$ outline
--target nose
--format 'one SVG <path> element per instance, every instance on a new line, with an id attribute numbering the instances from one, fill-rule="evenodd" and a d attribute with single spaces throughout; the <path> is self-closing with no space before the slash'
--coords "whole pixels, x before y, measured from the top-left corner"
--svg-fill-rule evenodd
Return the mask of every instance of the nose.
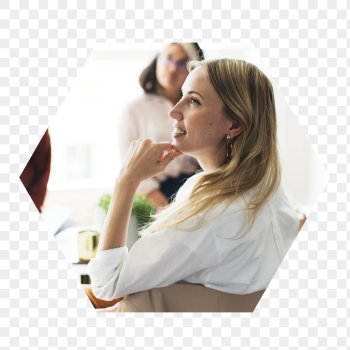
<path id="1" fill-rule="evenodd" d="M 169 66 L 169 70 L 173 73 L 175 73 L 177 69 L 177 67 L 176 63 L 172 61 L 170 65 Z"/>
<path id="2" fill-rule="evenodd" d="M 169 111 L 168 115 L 169 117 L 176 120 L 180 120 L 183 119 L 183 115 L 180 107 L 179 102 Z"/>

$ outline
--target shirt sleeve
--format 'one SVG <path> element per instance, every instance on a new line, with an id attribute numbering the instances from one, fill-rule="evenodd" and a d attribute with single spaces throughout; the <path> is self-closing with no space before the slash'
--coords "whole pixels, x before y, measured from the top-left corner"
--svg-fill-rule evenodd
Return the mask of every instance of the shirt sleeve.
<path id="1" fill-rule="evenodd" d="M 286 196 L 282 187 L 280 188 L 281 198 L 275 216 L 279 226 L 281 234 L 281 247 L 282 260 L 290 248 L 296 237 L 298 233 L 299 229 L 299 220 L 298 216 L 294 210 L 291 206 Z"/>
<path id="2" fill-rule="evenodd" d="M 219 256 L 216 244 L 216 236 L 211 222 L 198 230 L 190 232 L 182 231 L 181 229 L 190 229 L 197 221 L 192 218 L 184 223 L 180 224 L 178 229 L 171 227 L 139 239 L 128 253 L 126 247 L 112 249 L 101 252 L 89 262 L 88 267 L 93 292 L 96 297 L 103 300 L 110 300 L 130 294 L 155 288 L 168 286 L 189 276 L 214 267 L 219 263 Z"/>

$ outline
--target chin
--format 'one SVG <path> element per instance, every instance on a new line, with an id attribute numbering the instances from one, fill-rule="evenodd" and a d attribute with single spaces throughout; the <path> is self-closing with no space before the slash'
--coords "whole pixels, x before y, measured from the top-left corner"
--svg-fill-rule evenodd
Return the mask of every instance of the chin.
<path id="1" fill-rule="evenodd" d="M 183 147 L 179 147 L 176 143 L 177 142 L 173 140 L 172 144 L 172 148 L 177 151 L 184 153 L 185 153 L 183 149 Z"/>
<path id="2" fill-rule="evenodd" d="M 174 145 L 174 141 L 173 140 L 172 147 L 173 149 L 182 153 L 185 155 L 185 154 L 188 155 L 192 155 L 190 154 L 188 149 L 185 148 L 187 147 L 182 147 L 176 144 L 176 140 Z"/>
<path id="3" fill-rule="evenodd" d="M 176 141 L 173 140 L 172 145 L 172 147 L 174 150 L 182 152 L 178 146 L 176 145 Z"/>

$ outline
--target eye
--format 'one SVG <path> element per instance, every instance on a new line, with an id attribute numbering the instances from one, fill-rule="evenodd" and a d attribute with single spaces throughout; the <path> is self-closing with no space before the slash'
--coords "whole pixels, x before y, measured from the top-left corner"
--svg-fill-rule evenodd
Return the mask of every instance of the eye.
<path id="1" fill-rule="evenodd" d="M 199 101 L 192 97 L 191 99 L 191 103 L 194 103 L 200 105 Z M 182 99 L 183 95 L 183 94 L 181 91 L 180 93 L 179 97 L 180 95 L 180 101 Z"/>
<path id="2" fill-rule="evenodd" d="M 192 97 L 191 100 L 193 102 L 199 105 L 200 105 L 199 101 L 198 101 Z"/>

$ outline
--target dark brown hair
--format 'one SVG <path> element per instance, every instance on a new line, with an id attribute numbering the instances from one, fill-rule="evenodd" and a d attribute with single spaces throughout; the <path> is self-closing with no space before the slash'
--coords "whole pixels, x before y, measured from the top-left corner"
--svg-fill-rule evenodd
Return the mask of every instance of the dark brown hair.
<path id="1" fill-rule="evenodd" d="M 157 62 L 159 55 L 158 53 L 156 56 L 151 62 L 142 72 L 139 78 L 140 87 L 141 86 L 145 93 L 157 93 L 157 88 L 158 82 L 156 76 L 156 70 Z M 198 44 L 199 43 L 192 43 L 197 51 L 198 59 L 200 61 L 204 60 L 204 56 L 203 51 Z"/>

